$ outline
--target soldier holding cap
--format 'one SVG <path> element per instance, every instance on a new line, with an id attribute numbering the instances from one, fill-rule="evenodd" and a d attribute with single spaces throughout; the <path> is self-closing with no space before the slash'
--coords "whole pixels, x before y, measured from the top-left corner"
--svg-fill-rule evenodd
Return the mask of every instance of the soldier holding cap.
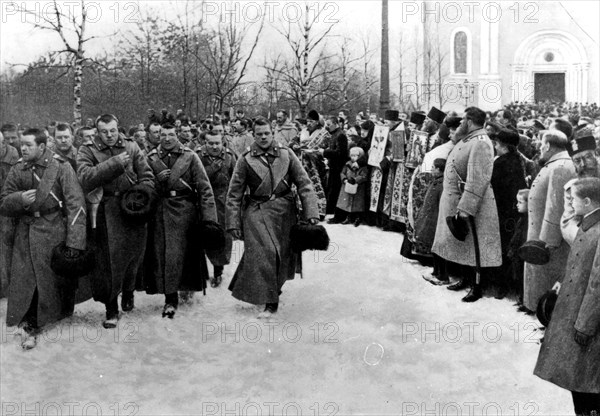
<path id="1" fill-rule="evenodd" d="M 79 179 L 85 192 L 101 192 L 101 199 L 97 208 L 96 231 L 92 237 L 92 242 L 96 253 L 97 265 L 92 277 L 92 289 L 95 300 L 104 303 L 106 308 L 106 319 L 103 324 L 107 329 L 116 327 L 118 319 L 118 294 L 123 291 L 121 306 L 123 311 L 131 311 L 134 306 L 135 277 L 140 266 L 146 243 L 146 224 L 134 218 L 126 209 L 122 209 L 122 199 L 127 197 L 129 190 L 139 188 L 151 193 L 154 187 L 154 176 L 139 147 L 134 141 L 119 134 L 117 118 L 113 115 L 107 114 L 98 117 L 95 122 L 98 134 L 91 142 L 85 143 L 80 147 L 77 160 Z"/>

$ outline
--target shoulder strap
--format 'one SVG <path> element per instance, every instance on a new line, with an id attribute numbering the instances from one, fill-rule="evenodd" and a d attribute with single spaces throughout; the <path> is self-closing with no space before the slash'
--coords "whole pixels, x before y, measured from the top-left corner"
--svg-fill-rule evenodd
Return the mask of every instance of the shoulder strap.
<path id="1" fill-rule="evenodd" d="M 171 170 L 171 173 L 168 180 L 168 185 L 171 189 L 174 185 L 188 169 L 193 159 L 193 154 L 184 152 L 176 161 Z"/>
<path id="2" fill-rule="evenodd" d="M 40 206 L 44 203 L 50 194 L 58 175 L 59 167 L 59 162 L 52 158 L 51 161 L 45 171 L 43 176 L 40 181 L 37 188 L 36 197 L 35 202 L 31 206 L 30 211 L 38 211 Z"/>

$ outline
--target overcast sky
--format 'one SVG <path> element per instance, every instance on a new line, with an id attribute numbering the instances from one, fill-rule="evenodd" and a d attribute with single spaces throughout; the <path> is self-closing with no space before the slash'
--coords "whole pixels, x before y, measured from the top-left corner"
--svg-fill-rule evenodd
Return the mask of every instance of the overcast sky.
<path id="1" fill-rule="evenodd" d="M 118 30 L 124 33 L 134 27 L 136 21 L 149 10 L 162 15 L 169 20 L 184 13 L 186 1 L 172 1 L 98 0 L 89 2 L 89 35 L 100 36 L 87 44 L 87 52 L 93 55 L 111 48 L 115 39 L 108 36 Z M 34 18 L 15 11 L 13 2 L 0 0 L 1 9 L 0 40 L 0 70 L 5 69 L 7 64 L 26 64 L 49 52 L 62 47 L 60 39 L 55 32 L 40 31 L 33 28 Z M 381 29 L 381 4 L 380 0 L 346 1 L 310 2 L 310 14 L 320 10 L 320 27 L 325 27 L 327 23 L 337 21 L 335 32 L 338 36 L 328 41 L 334 44 L 346 36 L 356 39 L 369 36 L 373 46 L 378 48 Z M 219 11 L 228 12 L 227 17 L 241 21 L 255 21 L 258 11 L 264 13 L 270 26 L 298 20 L 298 13 L 303 12 L 304 2 L 275 1 L 265 2 L 243 1 L 231 2 L 206 0 L 203 7 L 200 2 L 192 3 L 195 18 L 207 20 L 208 24 L 213 24 Z M 598 40 L 599 1 L 564 1 L 563 5 L 583 27 L 592 28 L 590 35 Z M 390 45 L 396 45 L 399 28 L 416 23 L 415 18 L 404 19 L 412 7 L 420 7 L 421 2 L 405 2 L 390 0 Z M 255 56 L 261 62 L 264 55 L 275 53 L 284 46 L 281 36 L 271 28 L 267 26 Z M 19 0 L 17 4 L 25 4 L 39 12 L 46 13 L 52 10 L 50 1 L 27 1 Z M 68 0 L 58 0 L 62 11 L 77 10 L 78 1 Z M 464 1 L 456 2 L 465 11 Z M 375 65 L 378 60 L 378 52 L 373 59 Z M 542 7 L 545 2 L 536 2 Z"/>

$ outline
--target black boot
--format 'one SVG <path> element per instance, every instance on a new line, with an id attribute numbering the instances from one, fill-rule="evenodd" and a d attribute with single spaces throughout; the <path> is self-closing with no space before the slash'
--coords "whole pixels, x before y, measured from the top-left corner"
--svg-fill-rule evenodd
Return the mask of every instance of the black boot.
<path id="1" fill-rule="evenodd" d="M 103 327 L 107 329 L 117 328 L 116 327 L 118 323 L 119 314 L 118 307 L 118 302 L 116 298 L 110 301 L 105 305 L 106 311 L 106 319 L 103 323 Z"/>
<path id="2" fill-rule="evenodd" d="M 178 307 L 179 300 L 179 296 L 177 292 L 171 294 L 165 294 L 165 303 L 162 314 L 162 318 L 167 317 L 172 320 Z"/>
<path id="3" fill-rule="evenodd" d="M 213 279 L 210 280 L 211 287 L 215 288 L 219 286 L 221 284 L 222 280 L 222 275 L 224 268 L 224 266 L 214 266 L 214 275 Z"/>
<path id="4" fill-rule="evenodd" d="M 121 307 L 122 311 L 127 312 L 131 311 L 134 307 L 134 292 L 132 291 L 125 291 L 125 289 L 122 293 L 121 302 Z"/>
<path id="5" fill-rule="evenodd" d="M 464 302 L 470 302 L 468 303 L 474 302 L 478 300 L 482 297 L 482 292 L 481 285 L 479 284 L 473 284 L 470 291 L 469 292 L 462 300 Z"/>

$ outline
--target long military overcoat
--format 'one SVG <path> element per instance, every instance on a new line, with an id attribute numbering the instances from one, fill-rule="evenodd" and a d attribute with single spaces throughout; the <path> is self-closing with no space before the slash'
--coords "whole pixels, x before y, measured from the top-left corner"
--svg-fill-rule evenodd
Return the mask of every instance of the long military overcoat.
<path id="1" fill-rule="evenodd" d="M 135 184 L 142 183 L 152 188 L 154 187 L 154 175 L 139 147 L 134 141 L 120 138 L 114 146 L 108 147 L 98 137 L 80 147 L 77 158 L 78 176 L 83 189 L 87 193 L 99 187 L 103 188 L 103 196 L 97 210 L 97 228 L 90 233 L 89 243 L 96 253 L 96 266 L 91 278 L 94 300 L 106 303 L 116 299 L 121 290 L 134 290 L 136 277 L 146 247 L 147 225 L 133 222 L 123 215 L 120 206 L 120 195 Z M 116 156 L 123 152 L 128 153 L 131 160 L 125 167 Z M 129 287 L 123 287 L 124 280 Z M 91 209 L 90 203 L 87 208 Z"/>
<path id="2" fill-rule="evenodd" d="M 465 240 L 461 242 L 454 237 L 450 231 L 446 222 L 446 217 L 455 215 L 459 209 L 474 217 L 480 250 L 481 267 L 498 267 L 502 262 L 498 215 L 495 198 L 490 182 L 493 168 L 493 146 L 485 131 L 481 129 L 472 132 L 456 144 L 448 156 L 444 176 L 443 189 L 432 252 L 450 261 L 460 264 L 472 266 L 476 266 L 473 232 L 469 232 Z"/>
<path id="3" fill-rule="evenodd" d="M 63 241 L 67 247 L 82 250 L 86 249 L 86 215 L 84 195 L 75 173 L 69 163 L 47 149 L 35 163 L 19 161 L 9 172 L 0 197 L 0 214 L 18 219 L 15 235 L 11 272 L 12 280 L 9 288 L 7 318 L 7 325 L 11 326 L 19 324 L 30 307 L 36 288 L 38 293 L 37 316 L 37 323 L 40 327 L 63 318 L 73 313 L 76 282 L 67 278 L 56 275 L 50 267 L 52 249 Z M 26 208 L 21 199 L 22 191 L 37 189 L 36 201 Z"/>
<path id="4" fill-rule="evenodd" d="M 202 236 L 197 234 L 199 221 L 217 221 L 213 192 L 202 164 L 195 152 L 180 144 L 175 148 L 168 152 L 160 146 L 148 153 L 148 161 L 155 175 L 166 169 L 171 169 L 171 173 L 167 181 L 161 182 L 156 179 L 156 188 L 159 194 L 159 202 L 153 219 L 149 224 L 148 250 L 145 256 L 144 278 L 145 290 L 151 294 L 157 293 L 168 294 L 175 293 L 179 290 L 201 290 L 208 275 L 204 253 L 199 247 L 199 242 Z"/>
<path id="5" fill-rule="evenodd" d="M 0 298 L 8 296 L 8 288 L 10 281 L 10 271 L 14 241 L 14 236 L 16 224 L 16 219 L 8 217 L 0 216 Z M 12 146 L 6 144 L 0 146 L 0 194 L 2 193 L 3 185 L 12 166 L 16 164 L 19 159 L 19 155 L 16 149 Z"/>
<path id="6" fill-rule="evenodd" d="M 218 156 L 211 156 L 204 145 L 195 150 L 200 158 L 204 167 L 214 194 L 218 220 L 219 224 L 225 227 L 226 207 L 226 201 L 229 184 L 235 168 L 237 157 L 231 150 L 224 148 Z M 218 250 L 208 250 L 207 255 L 212 264 L 216 266 L 224 266 L 230 262 L 233 241 L 231 235 L 227 232 L 225 248 Z"/>
<path id="7" fill-rule="evenodd" d="M 254 304 L 274 303 L 279 301 L 279 293 L 286 280 L 294 278 L 298 254 L 290 249 L 290 232 L 293 225 L 297 223 L 297 215 L 294 195 L 290 191 L 290 187 L 295 184 L 302 204 L 303 214 L 306 219 L 319 217 L 316 195 L 311 182 L 300 161 L 291 149 L 274 143 L 269 149 L 263 150 L 255 144 L 237 161 L 227 197 L 227 206 L 226 229 L 242 229 L 244 241 L 244 253 L 229 287 L 234 297 L 240 300 Z M 244 197 L 245 191 L 249 189 L 249 197 Z"/>

